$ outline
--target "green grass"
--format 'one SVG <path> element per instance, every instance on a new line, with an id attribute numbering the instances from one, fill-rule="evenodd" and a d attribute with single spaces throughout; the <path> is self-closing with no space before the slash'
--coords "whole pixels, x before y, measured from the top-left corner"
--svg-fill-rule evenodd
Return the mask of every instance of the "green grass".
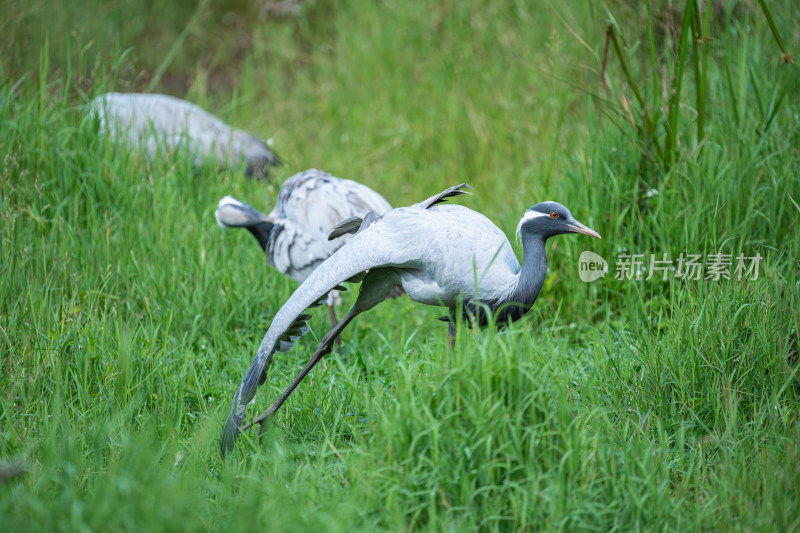
<path id="1" fill-rule="evenodd" d="M 163 62 L 195 10 L 155 4 L 147 8 L 99 4 L 100 17 L 45 3 L 20 6 L 4 24 L 0 63 L 0 459 L 24 465 L 26 473 L 0 482 L 0 522 L 5 530 L 475 530 L 797 530 L 800 526 L 800 135 L 797 67 L 781 65 L 770 28 L 749 3 L 723 24 L 714 24 L 704 69 L 705 119 L 702 149 L 698 149 L 692 74 L 686 73 L 676 161 L 667 172 L 644 165 L 637 137 L 600 86 L 598 74 L 605 34 L 605 13 L 589 1 L 549 7 L 499 2 L 303 4 L 299 14 L 259 18 L 256 7 L 212 2 L 168 63 Z M 382 304 L 347 328 L 342 346 L 311 374 L 282 409 L 262 443 L 246 434 L 228 461 L 219 460 L 218 443 L 229 402 L 272 316 L 297 285 L 265 267 L 263 255 L 247 233 L 217 229 L 212 213 L 220 196 L 230 193 L 266 210 L 283 178 L 311 166 L 360 180 L 382 192 L 395 206 L 413 203 L 462 180 L 475 186 L 475 195 L 457 200 L 492 217 L 510 236 L 525 207 L 554 198 L 603 235 L 603 241 L 564 235 L 549 243 L 550 272 L 540 299 L 525 319 L 504 331 L 459 329 L 455 350 L 449 352 L 440 310 L 401 299 Z M 144 89 L 163 65 L 155 90 L 175 92 L 174 80 L 191 80 L 187 96 L 237 126 L 275 140 L 275 148 L 288 162 L 272 185 L 245 180 L 240 172 L 192 168 L 180 154 L 153 163 L 104 142 L 81 109 L 91 95 L 113 88 Z M 741 281 L 615 280 L 614 259 L 622 247 L 630 253 L 760 253 L 765 259 L 758 279 Z M 294 350 L 277 358 L 251 412 L 266 408 L 301 367 L 328 324 L 322 311 Z M 632 55 L 631 72 L 654 103 L 650 53 L 643 9 L 615 13 Z M 610 259 L 611 275 L 590 285 L 580 282 L 576 265 L 583 249 Z M 798 50 L 798 10 L 790 1 L 770 6 L 788 49 Z M 667 46 L 656 62 L 674 60 Z M 622 78 L 612 63 L 608 76 Z"/>

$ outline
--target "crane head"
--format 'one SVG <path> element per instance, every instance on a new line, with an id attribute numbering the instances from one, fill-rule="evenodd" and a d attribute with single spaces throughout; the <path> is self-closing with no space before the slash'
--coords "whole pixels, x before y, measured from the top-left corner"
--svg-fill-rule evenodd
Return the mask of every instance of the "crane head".
<path id="1" fill-rule="evenodd" d="M 602 238 L 597 232 L 587 227 L 575 219 L 568 208 L 556 202 L 548 201 L 534 205 L 526 211 L 519 223 L 517 230 L 518 235 L 523 238 L 527 235 L 535 235 L 545 240 L 550 237 L 561 234 L 570 233 L 579 233 L 594 237 Z"/>

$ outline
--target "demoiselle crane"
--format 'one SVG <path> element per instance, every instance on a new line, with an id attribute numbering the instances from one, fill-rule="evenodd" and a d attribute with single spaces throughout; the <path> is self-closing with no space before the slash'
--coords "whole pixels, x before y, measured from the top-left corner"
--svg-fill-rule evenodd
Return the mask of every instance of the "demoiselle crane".
<path id="1" fill-rule="evenodd" d="M 192 156 L 196 167 L 209 160 L 215 160 L 220 164 L 238 167 L 246 161 L 246 175 L 253 177 L 267 177 L 270 168 L 279 165 L 279 159 L 261 140 L 246 132 L 233 128 L 195 104 L 170 96 L 159 94 L 125 93 L 104 93 L 89 102 L 88 110 L 100 119 L 100 135 L 107 135 L 116 141 L 122 141 L 137 149 L 144 150 L 148 158 L 153 159 L 162 150 L 186 149 Z"/>
<path id="2" fill-rule="evenodd" d="M 331 351 L 334 339 L 355 317 L 382 302 L 399 283 L 411 299 L 421 303 L 448 307 L 451 325 L 461 302 L 463 313 L 483 326 L 488 320 L 487 312 L 496 314 L 498 323 L 510 322 L 522 317 L 532 306 L 542 288 L 547 268 L 545 243 L 548 238 L 565 233 L 579 233 L 600 238 L 598 233 L 578 222 L 567 208 L 555 201 L 536 204 L 525 212 L 517 227 L 523 248 L 523 261 L 520 265 L 505 234 L 485 216 L 462 206 L 439 204 L 447 199 L 465 192 L 466 184 L 460 184 L 415 205 L 394 209 L 380 217 L 370 215 L 343 223 L 332 232 L 356 231 L 354 237 L 314 271 L 293 294 L 275 316 L 233 399 L 223 432 L 221 451 L 223 456 L 231 449 L 238 434 L 258 422 L 264 426 L 318 361 Z M 308 331 L 306 309 L 322 303 L 327 293 L 344 282 L 361 279 L 361 285 L 357 300 L 347 315 L 324 337 L 305 367 L 271 406 L 247 425 L 241 426 L 247 405 L 254 397 L 257 387 L 264 383 L 275 353 L 289 350 L 297 338 Z"/>
<path id="3" fill-rule="evenodd" d="M 221 227 L 236 228 L 246 228 L 255 238 L 266 254 L 267 262 L 281 272 L 301 283 L 326 259 L 349 240 L 352 235 L 346 234 L 332 240 L 328 239 L 330 230 L 341 222 L 352 217 L 362 217 L 371 212 L 382 215 L 391 209 L 390 204 L 378 193 L 366 186 L 354 181 L 335 177 L 324 171 L 310 169 L 288 178 L 281 187 L 276 204 L 269 215 L 265 215 L 247 204 L 227 195 L 219 201 L 215 214 L 216 220 Z M 341 302 L 338 291 L 332 290 L 328 298 L 328 305 L 333 327 L 337 322 L 333 306 Z"/>

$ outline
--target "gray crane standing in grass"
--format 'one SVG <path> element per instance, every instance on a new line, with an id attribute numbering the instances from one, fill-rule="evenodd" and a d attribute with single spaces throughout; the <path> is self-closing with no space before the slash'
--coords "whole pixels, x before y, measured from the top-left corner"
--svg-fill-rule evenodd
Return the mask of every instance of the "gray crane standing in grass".
<path id="1" fill-rule="evenodd" d="M 460 184 L 413 206 L 393 209 L 381 217 L 370 214 L 364 217 L 343 222 L 331 234 L 355 232 L 355 236 L 315 270 L 295 292 L 275 316 L 233 399 L 223 432 L 221 451 L 223 456 L 231 449 L 239 433 L 259 421 L 263 427 L 318 361 L 331 351 L 334 339 L 355 317 L 380 303 L 400 284 L 411 299 L 421 303 L 448 307 L 451 328 L 461 301 L 463 314 L 484 325 L 492 313 L 500 323 L 513 321 L 524 315 L 534 303 L 543 285 L 547 267 L 545 243 L 548 238 L 565 233 L 580 233 L 599 238 L 599 234 L 578 222 L 566 207 L 556 202 L 544 202 L 528 208 L 516 228 L 523 244 L 523 261 L 520 265 L 505 234 L 486 217 L 463 206 L 439 204 L 448 198 L 464 193 L 468 185 Z M 249 424 L 241 426 L 247 405 L 254 397 L 257 387 L 264 383 L 275 352 L 284 352 L 290 349 L 297 338 L 308 331 L 306 309 L 323 303 L 329 291 L 342 288 L 341 282 L 361 280 L 360 292 L 351 310 L 322 340 L 309 361 L 276 402 Z"/>
<path id="2" fill-rule="evenodd" d="M 226 196 L 219 201 L 215 216 L 220 227 L 246 228 L 256 239 L 266 254 L 268 263 L 283 273 L 301 283 L 326 259 L 349 240 L 351 235 L 343 234 L 338 238 L 329 240 L 329 231 L 341 222 L 352 217 L 362 217 L 371 212 L 381 216 L 390 210 L 391 206 L 381 195 L 370 188 L 355 181 L 338 178 L 320 170 L 310 169 L 290 177 L 281 187 L 276 205 L 269 215 L 265 215 L 252 207 L 230 196 Z M 332 290 L 328 297 L 328 306 L 333 327 L 337 322 L 333 306 L 341 302 L 338 290 Z"/>
<path id="3" fill-rule="evenodd" d="M 279 158 L 260 139 L 243 131 L 233 128 L 195 104 L 170 96 L 157 94 L 123 93 L 107 93 L 98 96 L 89 103 L 88 110 L 99 119 L 101 135 L 107 135 L 117 141 L 123 141 L 135 148 L 144 150 L 148 158 L 153 159 L 162 151 L 185 149 L 191 153 L 197 168 L 206 160 L 215 160 L 221 164 L 237 167 L 246 163 L 245 175 L 253 177 L 268 177 L 269 168 L 280 164 Z"/>

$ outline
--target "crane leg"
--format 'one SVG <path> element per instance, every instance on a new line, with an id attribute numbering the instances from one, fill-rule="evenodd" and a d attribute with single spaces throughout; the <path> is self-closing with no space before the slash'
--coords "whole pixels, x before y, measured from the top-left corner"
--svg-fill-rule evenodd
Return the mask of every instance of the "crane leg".
<path id="1" fill-rule="evenodd" d="M 451 308 L 452 309 L 448 309 L 449 318 L 448 325 L 448 333 L 449 347 L 451 348 L 451 352 L 455 345 L 456 335 L 457 314 L 455 309 Z"/>
<path id="2" fill-rule="evenodd" d="M 266 425 L 272 417 L 310 371 L 323 357 L 331 352 L 335 340 L 339 334 L 361 311 L 357 311 L 354 307 L 331 331 L 324 336 L 318 347 L 308 362 L 287 388 L 274 403 L 267 408 L 263 413 L 254 419 L 248 427 L 258 423 L 262 424 L 259 434 L 264 432 Z"/>
<path id="3" fill-rule="evenodd" d="M 336 316 L 335 310 L 333 305 L 329 303 L 328 306 L 330 316 L 331 320 L 332 328 L 335 329 L 338 323 L 338 320 Z M 335 339 L 336 346 L 341 346 L 341 340 L 338 335 Z"/>
<path id="4" fill-rule="evenodd" d="M 451 349 L 455 347 L 456 327 L 454 321 L 448 321 L 448 335 L 449 345 Z"/>

